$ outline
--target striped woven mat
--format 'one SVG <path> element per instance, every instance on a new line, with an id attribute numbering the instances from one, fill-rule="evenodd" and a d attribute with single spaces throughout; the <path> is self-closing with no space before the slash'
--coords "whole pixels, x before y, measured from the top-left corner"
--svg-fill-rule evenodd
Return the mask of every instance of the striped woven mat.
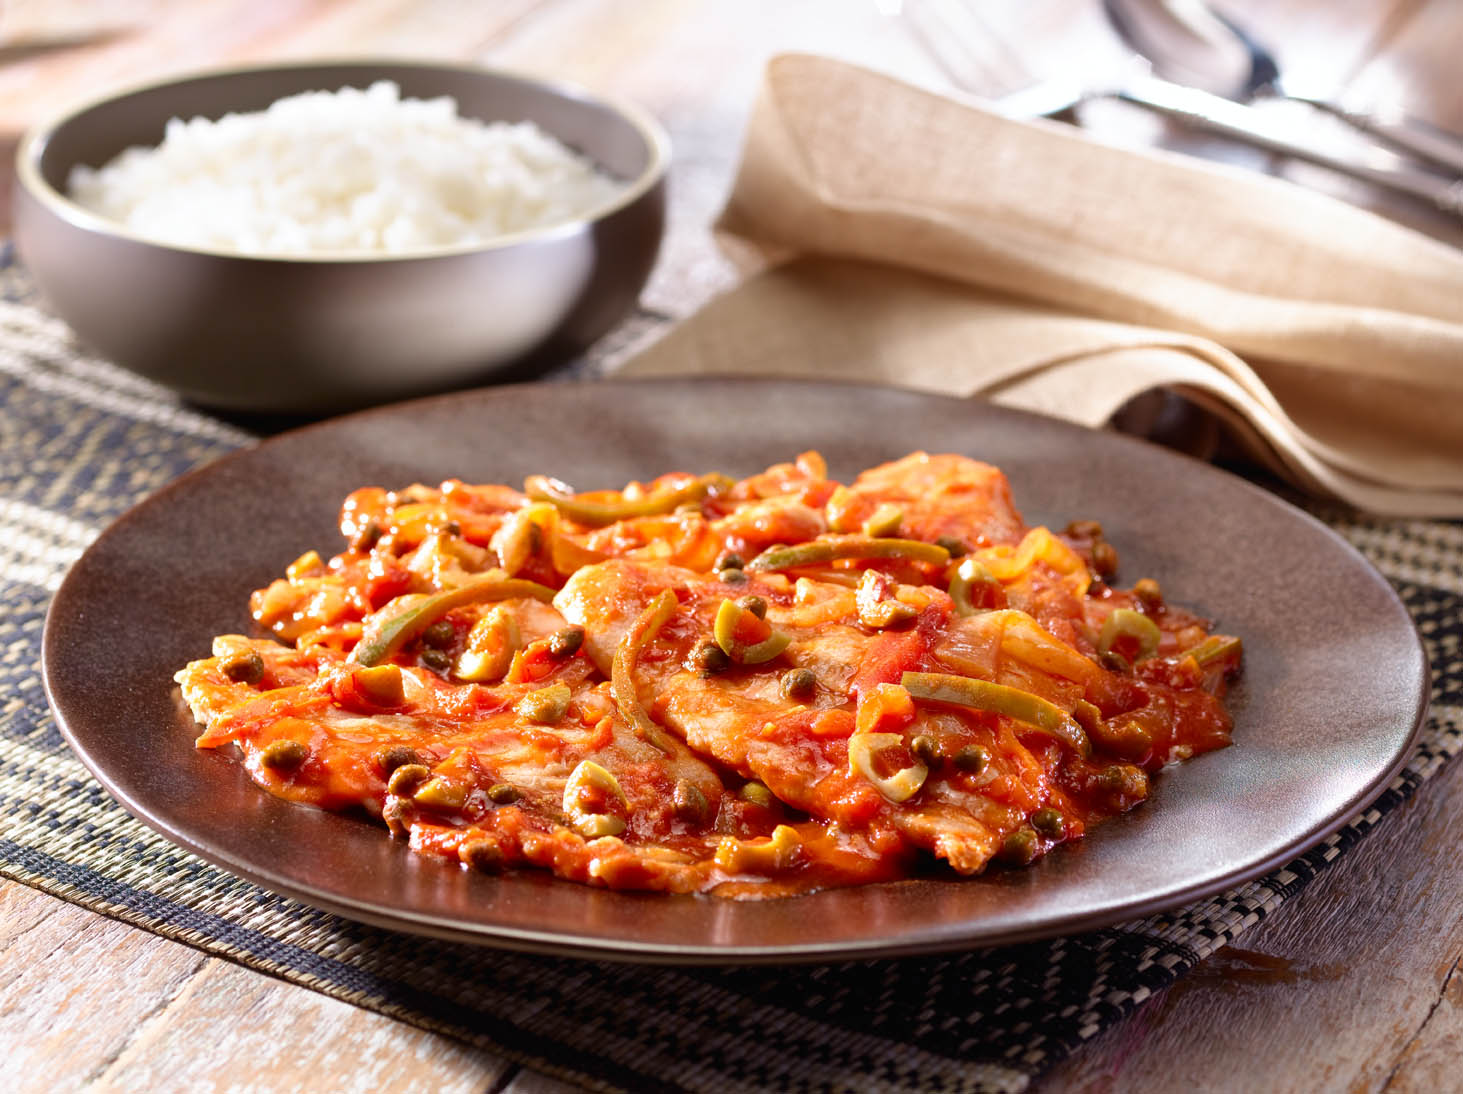
<path id="1" fill-rule="evenodd" d="M 1377 564 L 1395 585 L 1419 625 L 1436 673 L 1430 716 L 1414 755 L 1374 805 L 1347 827 L 1273 875 L 1173 913 L 1075 937 L 954 955 L 785 969 L 660 969 L 518 955 L 400 935 L 313 910 L 228 875 L 170 844 L 116 805 L 70 753 L 49 715 L 37 670 L 44 612 L 67 567 L 109 521 L 170 480 L 256 438 L 184 406 L 165 391 L 84 354 L 60 323 L 35 306 L 26 274 L 0 253 L 0 728 L 0 873 L 81 905 L 350 1002 L 453 1036 L 598 1089 L 1014 1091 L 1278 908 L 1436 772 L 1463 742 L 1463 526 L 1444 522 L 1363 520 L 1331 511 L 1319 514 Z"/>

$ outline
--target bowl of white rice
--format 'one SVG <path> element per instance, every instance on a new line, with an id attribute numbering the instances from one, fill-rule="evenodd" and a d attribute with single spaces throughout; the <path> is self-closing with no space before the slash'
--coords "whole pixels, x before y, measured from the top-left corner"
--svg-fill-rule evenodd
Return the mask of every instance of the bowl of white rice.
<path id="1" fill-rule="evenodd" d="M 78 108 L 28 134 L 18 146 L 14 217 L 17 248 L 49 304 L 96 353 L 211 407 L 246 412 L 324 413 L 541 372 L 585 349 L 633 307 L 653 265 L 663 231 L 668 142 L 660 127 L 640 109 L 544 81 L 475 68 L 410 63 L 340 62 L 257 67 L 207 73 L 141 87 Z"/>

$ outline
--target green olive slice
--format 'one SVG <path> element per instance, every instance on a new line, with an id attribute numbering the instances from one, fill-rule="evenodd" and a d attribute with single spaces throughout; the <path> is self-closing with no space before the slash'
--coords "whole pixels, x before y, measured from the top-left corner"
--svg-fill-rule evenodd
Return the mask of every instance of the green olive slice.
<path id="1" fill-rule="evenodd" d="M 1057 705 L 1039 696 L 1016 688 L 979 679 L 939 673 L 904 672 L 901 683 L 915 699 L 942 702 L 1000 714 L 1029 725 L 1068 746 L 1075 753 L 1084 757 L 1091 753 L 1090 743 L 1085 733 L 1073 717 Z"/>
<path id="2" fill-rule="evenodd" d="M 493 573 L 448 590 L 429 595 L 392 614 L 373 623 L 356 646 L 351 656 L 359 665 L 372 666 L 389 657 L 449 612 L 464 605 L 519 598 L 531 598 L 547 602 L 556 594 L 552 588 L 531 581 L 503 577 L 500 573 Z"/>
<path id="3" fill-rule="evenodd" d="M 656 490 L 641 498 L 602 502 L 591 502 L 577 498 L 565 484 L 545 476 L 530 476 L 525 482 L 525 492 L 531 499 L 551 503 L 564 515 L 584 525 L 601 527 L 631 518 L 669 514 L 684 504 L 699 502 L 709 494 L 722 492 L 729 487 L 730 480 L 719 474 L 703 475 L 681 486 Z"/>
<path id="4" fill-rule="evenodd" d="M 878 559 L 891 558 L 942 565 L 949 561 L 949 552 L 944 548 L 931 543 L 916 540 L 858 535 L 828 536 L 801 544 L 769 548 L 747 564 L 750 571 L 775 571 L 810 565 L 818 565 L 841 559 Z"/>
<path id="5" fill-rule="evenodd" d="M 1120 639 L 1125 637 L 1134 639 L 1138 644 L 1138 652 L 1135 661 L 1150 657 L 1157 651 L 1162 635 L 1158 626 L 1147 616 L 1133 609 L 1119 608 L 1111 613 L 1101 629 L 1097 645 L 1099 656 L 1113 651 L 1114 644 Z"/>
<path id="6" fill-rule="evenodd" d="M 790 643 L 790 637 L 786 633 L 770 630 L 767 637 L 756 643 L 746 643 L 739 639 L 737 632 L 745 617 L 749 615 L 758 618 L 755 612 L 739 603 L 729 600 L 723 600 L 716 617 L 713 629 L 713 636 L 717 645 L 731 660 L 744 665 L 755 665 L 767 662 L 781 654 Z"/>
<path id="7" fill-rule="evenodd" d="M 650 717 L 639 700 L 633 672 L 640 655 L 675 612 L 678 602 L 674 592 L 665 589 L 645 608 L 618 645 L 612 659 L 611 693 L 620 714 L 637 735 L 668 755 L 673 748 L 661 729 Z"/>
<path id="8" fill-rule="evenodd" d="M 994 576 L 980 561 L 972 557 L 967 557 L 959 563 L 949 583 L 948 592 L 953 601 L 958 615 L 969 616 L 978 612 L 972 597 L 973 590 L 979 586 L 1000 586 L 1000 582 Z"/>

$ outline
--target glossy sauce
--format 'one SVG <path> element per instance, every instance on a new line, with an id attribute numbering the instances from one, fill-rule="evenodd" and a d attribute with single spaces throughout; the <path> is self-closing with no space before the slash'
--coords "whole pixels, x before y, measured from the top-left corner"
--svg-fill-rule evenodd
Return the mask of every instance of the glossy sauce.
<path id="1" fill-rule="evenodd" d="M 993 862 L 1021 866 L 1143 800 L 1158 769 L 1229 743 L 1223 684 L 1238 668 L 1238 643 L 1211 638 L 1203 621 L 1172 605 L 1148 582 L 1141 596 L 1108 584 L 1114 552 L 1089 523 L 1060 536 L 1022 524 L 1000 471 L 962 457 L 913 455 L 838 485 L 812 452 L 739 482 L 677 473 L 621 490 L 578 495 L 531 481 L 527 493 L 496 485 L 360 489 L 345 501 L 340 524 L 348 547 L 326 563 L 311 551 L 250 601 L 254 617 L 273 637 L 224 636 L 177 677 L 204 730 L 199 747 L 236 746 L 251 777 L 274 795 L 326 809 L 364 809 L 417 852 L 487 871 L 539 867 L 575 883 L 756 898 L 945 871 L 974 875 Z M 920 695 L 908 672 L 956 685 L 959 702 Z M 963 591 L 952 583 L 964 557 L 980 562 Z M 1103 644 L 1104 625 L 1116 611 L 1129 629 Z M 449 609 L 428 616 L 436 598 L 466 588 Z M 475 592 L 514 579 L 513 597 Z M 834 544 L 843 552 L 784 552 Z"/>

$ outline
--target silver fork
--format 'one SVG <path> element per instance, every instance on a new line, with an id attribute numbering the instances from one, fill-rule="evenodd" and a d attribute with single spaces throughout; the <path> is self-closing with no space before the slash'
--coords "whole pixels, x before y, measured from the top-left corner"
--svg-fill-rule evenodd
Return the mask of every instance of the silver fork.
<path id="1" fill-rule="evenodd" d="M 1281 98 L 1302 103 L 1344 120 L 1349 126 L 1394 148 L 1455 174 L 1463 174 L 1463 138 L 1408 116 L 1399 110 L 1374 106 L 1363 109 L 1328 95 L 1308 93 L 1285 80 L 1276 56 L 1235 20 L 1199 0 L 1103 0 L 1104 13 L 1125 42 L 1153 65 L 1156 74 L 1242 103 L 1261 98 Z"/>
<path id="2" fill-rule="evenodd" d="M 1046 80 L 991 101 L 996 110 L 1016 118 L 1063 115 L 1091 100 L 1110 98 L 1128 102 L 1189 125 L 1278 154 L 1303 160 L 1423 201 L 1447 213 L 1463 218 L 1463 179 L 1449 179 L 1419 167 L 1412 160 L 1371 143 L 1331 142 L 1311 127 L 1296 127 L 1294 119 L 1278 118 L 1223 97 L 1154 76 L 1146 59 L 1131 52 L 1116 79 L 1096 85 L 1068 77 Z M 982 24 L 960 0 L 937 0 L 909 5 L 904 9 L 915 35 L 959 89 L 978 94 L 990 89 L 973 84 L 956 48 L 965 35 L 967 51 L 977 48 L 969 36 L 982 33 Z M 986 53 L 1005 52 L 986 43 L 978 43 Z"/>

